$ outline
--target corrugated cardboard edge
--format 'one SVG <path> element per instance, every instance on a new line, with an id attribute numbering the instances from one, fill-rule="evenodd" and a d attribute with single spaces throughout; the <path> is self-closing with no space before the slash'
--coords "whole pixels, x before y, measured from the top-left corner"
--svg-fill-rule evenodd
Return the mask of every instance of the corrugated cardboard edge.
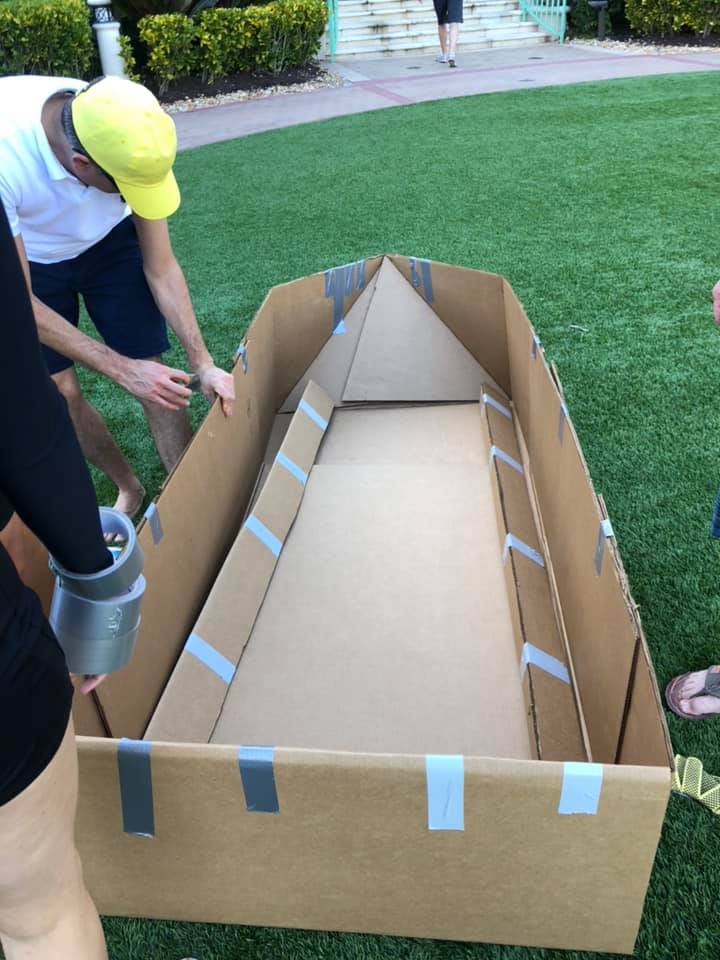
<path id="1" fill-rule="evenodd" d="M 504 549 L 507 534 L 515 536 L 542 555 L 546 565 L 541 567 L 512 548 L 508 552 L 506 563 L 506 582 L 511 593 L 510 602 L 517 610 L 517 617 L 513 617 L 515 629 L 520 631 L 516 641 L 520 661 L 526 643 L 548 655 L 568 669 L 561 628 L 556 618 L 556 604 L 552 595 L 552 583 L 547 573 L 547 550 L 536 527 L 527 478 L 530 473 L 529 464 L 521 464 L 522 452 L 517 433 L 518 426 L 514 416 L 511 420 L 497 408 L 504 406 L 504 401 L 487 386 L 483 390 L 483 418 L 491 447 L 523 466 L 523 476 L 496 453 L 491 469 L 498 492 L 496 500 L 499 508 L 500 549 Z M 572 682 L 567 683 L 549 674 L 531 662 L 523 672 L 523 691 L 532 717 L 538 758 L 542 760 L 590 760 L 580 721 L 580 708 Z"/>
<path id="2" fill-rule="evenodd" d="M 123 833 L 116 742 L 80 739 L 80 789 L 77 841 L 90 891 L 103 914 L 387 934 L 625 953 L 632 952 L 668 795 L 670 773 L 664 768 L 605 765 L 596 815 L 561 815 L 558 808 L 566 770 L 562 763 L 464 757 L 463 830 L 430 832 L 424 756 L 375 755 L 275 749 L 271 765 L 279 803 L 276 816 L 247 809 L 238 765 L 238 747 L 211 745 L 151 744 L 150 749 L 154 834 L 151 839 Z"/>
<path id="3" fill-rule="evenodd" d="M 186 646 L 181 654 L 145 733 L 150 740 L 209 742 L 226 698 L 230 680 L 242 656 L 274 572 L 281 545 L 290 531 L 303 497 L 304 485 L 296 474 L 309 474 L 324 434 L 324 429 L 312 416 L 327 423 L 332 415 L 334 401 L 312 380 L 307 386 L 264 484 L 232 547 L 189 637 L 191 649 Z M 291 473 L 278 459 L 296 469 Z"/>

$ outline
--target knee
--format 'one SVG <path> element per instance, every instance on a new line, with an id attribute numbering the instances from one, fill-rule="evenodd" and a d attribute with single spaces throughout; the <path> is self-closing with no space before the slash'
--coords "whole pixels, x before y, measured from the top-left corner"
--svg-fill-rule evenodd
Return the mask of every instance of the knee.
<path id="1" fill-rule="evenodd" d="M 66 922 L 85 909 L 85 900 L 88 896 L 84 884 L 82 870 L 77 850 L 69 855 L 66 864 L 52 866 L 44 876 L 21 876 L 11 898 L 11 909 L 4 911 L 0 895 L 0 938 L 20 943 L 42 943 Z"/>

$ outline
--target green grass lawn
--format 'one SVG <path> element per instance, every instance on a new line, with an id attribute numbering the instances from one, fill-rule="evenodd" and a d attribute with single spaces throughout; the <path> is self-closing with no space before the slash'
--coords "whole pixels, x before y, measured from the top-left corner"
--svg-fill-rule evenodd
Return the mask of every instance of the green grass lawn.
<path id="1" fill-rule="evenodd" d="M 710 290 L 720 276 L 720 158 L 718 126 L 719 74 L 696 74 L 498 94 L 393 109 L 265 134 L 184 153 L 176 164 L 184 202 L 171 224 L 175 246 L 188 277 L 199 317 L 218 362 L 226 363 L 269 286 L 335 265 L 389 250 L 497 272 L 509 278 L 557 365 L 597 489 L 604 494 L 643 619 L 661 685 L 676 673 L 720 659 L 719 546 L 707 536 L 713 499 L 720 482 L 718 415 L 720 403 L 720 334 L 712 324 Z M 561 955 L 551 951 L 111 919 L 106 925 L 113 959 L 148 958 L 348 960 L 462 960 L 538 960 Z M 720 956 L 718 822 L 692 802 L 672 799 L 652 881 L 636 956 L 651 960 Z M 135 403 L 110 383 L 88 378 L 91 392 L 149 489 L 155 494 L 163 476 Z M 676 751 L 702 757 L 709 769 L 720 773 L 720 721 L 692 723 L 669 718 Z M 203 401 L 197 398 L 192 411 L 200 419 Z M 101 483 L 101 496 L 110 501 L 113 491 Z"/>

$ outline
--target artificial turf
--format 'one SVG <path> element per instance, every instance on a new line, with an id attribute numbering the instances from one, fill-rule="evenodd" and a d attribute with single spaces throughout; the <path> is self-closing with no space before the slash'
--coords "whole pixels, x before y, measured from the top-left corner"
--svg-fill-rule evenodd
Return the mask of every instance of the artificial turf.
<path id="1" fill-rule="evenodd" d="M 717 571 L 719 546 L 708 535 L 713 499 L 720 482 L 717 421 L 720 408 L 720 333 L 712 324 L 710 289 L 720 277 L 720 158 L 717 110 L 720 76 L 710 73 L 540 89 L 402 107 L 269 133 L 183 153 L 176 164 L 184 203 L 172 222 L 173 242 L 190 284 L 201 325 L 218 362 L 226 363 L 269 286 L 387 250 L 498 272 L 510 280 L 559 370 L 596 487 L 604 495 L 646 630 L 659 680 L 718 660 L 720 607 Z M 189 924 L 107 920 L 106 927 L 113 960 L 196 957 L 200 960 L 310 960 L 417 960 L 587 958 L 591 954 Z M 646 960 L 719 957 L 717 820 L 690 801 L 672 798 L 655 867 L 636 953 Z M 109 382 L 86 376 L 87 388 L 153 495 L 163 474 L 135 402 Z M 676 751 L 701 757 L 711 771 L 720 773 L 720 720 L 692 723 L 668 717 Z M 112 500 L 111 488 L 99 480 L 101 499 Z M 202 414 L 202 399 L 193 400 L 196 421 Z M 182 362 L 175 347 L 170 362 Z"/>

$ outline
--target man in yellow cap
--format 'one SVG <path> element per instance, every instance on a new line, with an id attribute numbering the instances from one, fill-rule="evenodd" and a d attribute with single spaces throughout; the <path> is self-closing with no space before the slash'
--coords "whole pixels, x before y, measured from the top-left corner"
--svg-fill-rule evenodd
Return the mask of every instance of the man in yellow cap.
<path id="1" fill-rule="evenodd" d="M 0 79 L 0 194 L 33 295 L 33 308 L 48 368 L 67 402 L 84 454 L 118 486 L 117 507 L 132 516 L 139 509 L 145 490 L 99 415 L 82 394 L 74 365 L 76 361 L 108 376 L 141 401 L 161 459 L 168 470 L 172 468 L 192 436 L 187 413 L 190 375 L 160 363 L 161 354 L 168 349 L 167 322 L 180 340 L 201 390 L 210 401 L 219 396 L 225 415 L 231 415 L 234 396 L 233 378 L 214 364 L 201 335 L 184 276 L 171 247 L 166 219 L 179 207 L 180 195 L 172 170 L 176 149 L 175 125 L 150 92 L 138 83 L 107 76 L 89 84 L 66 78 L 22 76 Z M 104 344 L 77 330 L 80 295 Z"/>

